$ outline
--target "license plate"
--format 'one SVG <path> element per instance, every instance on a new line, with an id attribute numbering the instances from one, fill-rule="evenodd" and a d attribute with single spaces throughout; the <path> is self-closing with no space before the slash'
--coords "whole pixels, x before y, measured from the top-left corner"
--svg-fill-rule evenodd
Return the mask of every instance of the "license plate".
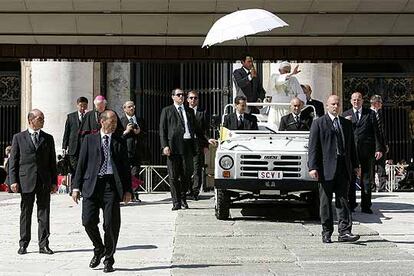
<path id="1" fill-rule="evenodd" d="M 283 177 L 283 172 L 281 171 L 259 171 L 258 174 L 258 178 L 261 179 L 282 179 Z"/>

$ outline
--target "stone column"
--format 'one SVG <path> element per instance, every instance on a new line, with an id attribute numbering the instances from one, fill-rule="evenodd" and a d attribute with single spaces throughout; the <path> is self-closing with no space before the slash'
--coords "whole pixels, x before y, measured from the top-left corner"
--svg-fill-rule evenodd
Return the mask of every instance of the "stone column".
<path id="1" fill-rule="evenodd" d="M 76 110 L 76 99 L 81 96 L 88 98 L 89 102 L 88 108 L 92 109 L 93 105 L 92 101 L 93 85 L 93 62 L 73 62 L 39 61 L 31 61 L 32 78 L 31 89 L 32 99 L 31 103 L 33 108 L 37 108 L 44 112 L 45 118 L 44 130 L 54 136 L 57 152 L 61 151 L 62 140 L 66 118 L 67 114 Z"/>
<path id="2" fill-rule="evenodd" d="M 30 61 L 21 61 L 21 116 L 21 120 L 20 124 L 21 126 L 21 130 L 23 130 L 27 128 L 27 116 L 28 112 L 32 109 L 32 89 L 31 85 L 32 81 L 32 75 L 31 77 L 32 72 L 31 63 Z"/>
<path id="3" fill-rule="evenodd" d="M 122 107 L 123 103 L 131 99 L 131 76 L 130 78 L 131 70 L 131 64 L 128 62 L 107 62 L 107 93 L 106 97 L 108 101 L 108 107 L 116 111 L 120 117 L 123 113 Z"/>

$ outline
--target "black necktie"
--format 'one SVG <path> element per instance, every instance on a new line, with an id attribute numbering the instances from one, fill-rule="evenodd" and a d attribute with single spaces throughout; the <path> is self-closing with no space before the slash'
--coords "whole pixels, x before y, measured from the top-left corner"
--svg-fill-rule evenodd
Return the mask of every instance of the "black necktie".
<path id="1" fill-rule="evenodd" d="M 184 126 L 185 122 L 183 114 L 182 107 L 180 106 L 178 107 L 179 113 L 179 115 L 181 120 Z"/>
<path id="2" fill-rule="evenodd" d="M 358 109 L 355 113 L 356 117 L 356 122 L 359 122 L 360 118 L 359 116 L 359 112 Z"/>
<path id="3" fill-rule="evenodd" d="M 39 145 L 38 133 L 36 132 L 35 131 L 32 135 L 32 139 L 35 147 L 37 149 Z"/>
<path id="4" fill-rule="evenodd" d="M 79 123 L 81 124 L 83 121 L 84 117 L 84 113 L 80 113 Z"/>
<path id="5" fill-rule="evenodd" d="M 240 124 L 239 127 L 240 129 L 244 129 L 244 124 L 243 115 L 240 114 L 239 116 L 239 120 Z"/>
<path id="6" fill-rule="evenodd" d="M 129 119 L 129 123 L 134 124 L 134 121 L 132 117 Z"/>
<path id="7" fill-rule="evenodd" d="M 333 123 L 337 139 L 337 148 L 338 152 L 336 152 L 340 155 L 344 155 L 345 152 L 344 147 L 344 142 L 340 125 L 339 124 L 338 119 L 336 116 L 333 121 Z"/>
<path id="8" fill-rule="evenodd" d="M 98 175 L 105 175 L 107 172 L 107 167 L 109 160 L 109 137 L 108 135 L 104 135 L 103 137 L 104 139 L 102 149 L 103 147 L 104 159 L 100 169 Z"/>

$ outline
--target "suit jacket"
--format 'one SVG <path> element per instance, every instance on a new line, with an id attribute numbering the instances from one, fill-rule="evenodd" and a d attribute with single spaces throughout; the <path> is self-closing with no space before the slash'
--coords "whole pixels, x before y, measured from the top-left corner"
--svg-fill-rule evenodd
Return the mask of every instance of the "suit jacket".
<path id="1" fill-rule="evenodd" d="M 308 147 L 308 166 L 309 170 L 317 170 L 322 181 L 329 181 L 333 180 L 335 175 L 337 162 L 337 138 L 333 123 L 328 114 L 325 115 L 313 121 L 310 132 Z M 345 155 L 344 157 L 349 178 L 350 180 L 353 173 L 353 170 L 359 166 L 359 162 L 355 146 L 354 137 L 352 129 L 352 125 L 350 121 L 340 116 L 339 118 L 344 138 L 344 143 Z"/>
<path id="2" fill-rule="evenodd" d="M 295 121 L 292 113 L 289 114 L 284 116 L 282 116 L 281 121 L 279 127 L 279 131 L 309 131 L 312 123 L 312 117 L 305 118 L 305 117 L 300 114 L 299 121 L 297 124 Z"/>
<path id="3" fill-rule="evenodd" d="M 128 156 L 131 165 L 135 166 L 141 164 L 141 161 L 149 159 L 149 149 L 146 142 L 147 136 L 145 123 L 143 119 L 136 116 L 137 123 L 140 129 L 140 133 L 138 134 L 131 132 L 122 136 L 126 141 L 128 152 Z M 124 131 L 129 123 L 129 121 L 125 114 L 120 118 L 120 119 Z"/>
<path id="4" fill-rule="evenodd" d="M 93 134 L 99 132 L 99 131 L 101 127 L 98 116 L 97 112 L 95 109 L 86 113 L 84 117 L 84 121 L 81 128 L 81 136 L 82 138 L 89 134 Z M 115 111 L 114 111 L 117 117 L 117 127 L 115 133 L 120 136 L 123 132 L 123 129 L 122 124 L 119 117 Z"/>
<path id="5" fill-rule="evenodd" d="M 374 110 L 374 113 L 377 119 L 378 128 L 379 130 L 379 134 L 381 141 L 382 145 L 384 146 L 384 150 L 386 150 L 386 146 L 388 145 L 387 137 L 386 136 L 385 131 L 383 110 L 381 109 L 376 112 Z M 379 118 L 377 116 L 378 114 Z"/>
<path id="6" fill-rule="evenodd" d="M 79 119 L 78 111 L 74 111 L 76 112 L 69 113 L 66 120 L 64 133 L 63 137 L 62 148 L 68 150 L 68 154 L 77 156 L 79 154 L 80 144 L 80 137 L 81 139 L 80 131 L 85 121 L 85 117 L 81 123 Z"/>
<path id="7" fill-rule="evenodd" d="M 319 117 L 321 117 L 325 114 L 324 109 L 324 104 L 320 101 L 313 99 L 306 101 L 307 106 L 308 105 L 310 105 L 314 106 L 316 114 Z"/>
<path id="8" fill-rule="evenodd" d="M 205 137 L 209 136 L 207 134 L 209 127 L 209 123 L 207 115 L 206 110 L 205 110 L 201 108 L 197 107 L 197 109 L 195 113 L 195 121 L 200 129 L 203 133 Z M 204 147 L 208 147 L 208 142 L 206 145 L 205 140 L 206 139 L 197 139 L 199 146 L 203 148 Z"/>
<path id="9" fill-rule="evenodd" d="M 361 156 L 360 157 L 370 156 L 373 157 L 376 151 L 385 151 L 384 146 L 381 141 L 378 125 L 377 118 L 376 120 L 375 112 L 370 109 L 366 108 L 362 108 L 362 113 L 358 122 L 355 114 L 352 108 L 343 113 L 344 117 L 350 116 L 353 118 L 351 120 L 353 128 L 354 133 L 354 137 L 358 152 Z"/>
<path id="10" fill-rule="evenodd" d="M 75 177 L 72 184 L 72 189 L 78 189 L 81 191 L 84 198 L 88 198 L 93 197 L 99 171 L 104 159 L 100 132 L 98 132 L 85 137 L 81 147 Z M 132 192 L 131 187 L 131 177 L 128 158 L 124 158 L 127 156 L 127 149 L 125 141 L 114 133 L 111 137 L 110 152 L 111 150 L 111 160 L 117 193 L 121 201 L 125 192 Z"/>
<path id="11" fill-rule="evenodd" d="M 22 193 L 30 193 L 34 191 L 38 178 L 44 186 L 51 188 L 52 186 L 57 184 L 57 172 L 55 146 L 53 136 L 41 130 L 39 134 L 39 147 L 36 149 L 33 143 L 28 130 L 18 133 L 13 136 L 12 148 L 9 163 L 9 184 L 19 183 L 20 187 Z"/>
<path id="12" fill-rule="evenodd" d="M 235 112 L 229 114 L 224 117 L 223 127 L 224 127 L 231 130 L 257 130 L 258 128 L 257 120 L 256 116 L 246 113 L 244 113 L 244 128 L 240 129 L 238 121 L 237 115 Z"/>
<path id="13" fill-rule="evenodd" d="M 248 102 L 257 102 L 257 99 L 264 99 L 266 93 L 263 87 L 261 79 L 258 77 L 252 78 L 252 81 L 249 80 L 248 75 L 243 67 L 238 69 L 234 70 L 233 75 L 238 97 L 240 95 L 246 96 Z"/>
<path id="14" fill-rule="evenodd" d="M 160 122 L 160 140 L 162 149 L 168 146 L 173 154 L 184 154 L 184 139 L 185 127 L 181 119 L 177 109 L 174 104 L 163 108 L 161 113 Z M 191 137 L 194 141 L 195 134 L 196 134 L 201 143 L 208 144 L 207 139 L 203 132 L 196 122 L 194 111 L 185 106 L 185 110 L 188 122 L 188 125 Z M 194 154 L 197 152 L 194 146 L 193 150 Z"/>

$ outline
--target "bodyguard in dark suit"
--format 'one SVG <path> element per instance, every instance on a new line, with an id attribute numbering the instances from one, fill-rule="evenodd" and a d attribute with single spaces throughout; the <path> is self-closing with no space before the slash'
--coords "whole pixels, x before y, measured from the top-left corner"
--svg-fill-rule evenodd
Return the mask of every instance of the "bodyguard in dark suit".
<path id="1" fill-rule="evenodd" d="M 288 115 L 282 116 L 281 121 L 279 127 L 279 131 L 309 131 L 312 121 L 312 117 L 304 113 L 302 115 L 301 111 L 303 107 L 303 103 L 300 99 L 295 97 L 294 99 L 293 97 L 290 103 L 291 105 L 290 107 L 292 112 Z"/>
<path id="2" fill-rule="evenodd" d="M 338 241 L 342 242 L 359 240 L 359 235 L 352 235 L 352 219 L 347 200 L 347 193 L 349 186 L 349 182 L 354 171 L 358 171 L 359 164 L 355 148 L 354 138 L 352 130 L 352 126 L 349 121 L 337 115 L 340 108 L 339 96 L 333 95 L 328 98 L 326 108 L 327 106 L 328 113 L 314 121 L 311 127 L 308 148 L 308 161 L 309 173 L 311 177 L 319 181 L 320 209 L 320 214 L 322 226 L 322 241 L 325 243 L 332 243 L 331 236 L 334 230 L 332 208 L 332 201 L 334 191 L 335 193 L 335 203 L 338 220 Z"/>
<path id="3" fill-rule="evenodd" d="M 246 101 L 246 97 L 242 96 L 236 96 L 234 102 L 236 111 L 225 116 L 224 118 L 223 127 L 232 130 L 258 130 L 257 118 L 253 115 L 246 113 L 247 108 Z"/>
<path id="4" fill-rule="evenodd" d="M 77 111 L 68 114 L 66 120 L 64 134 L 63 136 L 62 149 L 65 150 L 69 158 L 70 166 L 70 171 L 73 177 L 75 172 L 81 143 L 81 136 L 80 131 L 84 122 L 85 112 L 88 106 L 88 102 L 87 98 L 83 97 L 79 97 L 77 100 Z"/>
<path id="5" fill-rule="evenodd" d="M 195 135 L 205 143 L 216 144 L 212 138 L 208 142 L 195 120 L 194 111 L 184 106 L 184 92 L 180 89 L 173 89 L 172 94 L 173 104 L 164 108 L 161 113 L 160 122 L 160 140 L 163 154 L 167 156 L 167 162 L 170 186 L 173 204 L 173 211 L 183 208 L 187 209 L 188 205 L 186 199 L 186 194 L 191 181 L 191 176 L 193 172 L 193 158 L 196 153 L 195 144 Z"/>
<path id="6" fill-rule="evenodd" d="M 379 95 L 373 95 L 370 100 L 371 106 L 371 110 L 373 110 L 375 114 L 377 121 L 382 145 L 384 145 L 384 152 L 381 158 L 375 162 L 376 167 L 376 171 L 379 177 L 379 185 L 378 190 L 384 190 L 385 188 L 387 177 L 385 169 L 386 155 L 389 151 L 389 147 L 385 131 L 384 119 L 383 110 L 383 106 L 382 97 Z"/>
<path id="7" fill-rule="evenodd" d="M 39 249 L 39 253 L 44 254 L 53 254 L 53 252 L 49 247 L 50 223 L 50 193 L 56 190 L 57 176 L 55 146 L 53 137 L 42 130 L 44 122 L 44 115 L 40 110 L 36 109 L 29 112 L 28 117 L 29 126 L 28 130 L 15 134 L 13 138 L 12 147 L 9 163 L 9 176 L 10 186 L 13 192 L 21 192 L 20 237 L 18 254 L 26 254 L 29 243 L 31 239 L 31 224 L 32 214 L 35 196 L 37 200 L 38 233 Z"/>
<path id="8" fill-rule="evenodd" d="M 253 64 L 253 57 L 249 55 L 245 55 L 241 58 L 242 68 L 234 70 L 233 75 L 233 79 L 237 92 L 237 96 L 244 96 L 247 98 L 247 102 L 252 103 L 256 102 L 260 102 L 264 99 L 266 92 L 263 87 L 261 78 L 257 74 L 257 72 Z M 250 107 L 251 113 L 259 114 L 259 110 L 255 107 Z"/>
<path id="9" fill-rule="evenodd" d="M 371 186 L 374 180 L 374 166 L 375 160 L 379 160 L 382 156 L 384 151 L 384 146 L 381 141 L 377 120 L 374 112 L 367 108 L 363 108 L 363 100 L 361 92 L 354 92 L 351 97 L 351 103 L 353 107 L 343 113 L 343 116 L 350 120 L 352 123 L 358 156 L 361 163 L 361 176 L 360 180 L 361 192 L 361 211 L 365 213 L 372 214 L 371 205 Z M 354 176 L 352 180 L 348 195 L 350 208 L 353 210 L 357 207 L 356 198 L 356 190 L 355 186 L 356 176 Z"/>
<path id="10" fill-rule="evenodd" d="M 301 85 L 303 91 L 306 96 L 306 105 L 310 105 L 314 106 L 316 114 L 319 117 L 323 116 L 325 112 L 324 111 L 324 106 L 322 102 L 312 98 L 311 96 L 312 92 L 312 89 L 310 85 L 306 84 L 307 85 Z"/>
<path id="11" fill-rule="evenodd" d="M 101 130 L 97 133 L 89 135 L 85 138 L 82 144 L 76 173 L 73 183 L 73 187 L 72 198 L 77 204 L 80 197 L 80 191 L 83 197 L 82 210 L 82 223 L 94 247 L 94 255 L 89 265 L 92 269 L 99 265 L 101 258 L 105 257 L 104 264 L 104 272 L 113 272 L 114 257 L 120 229 L 120 201 L 122 200 L 127 204 L 131 199 L 131 176 L 127 157 L 127 148 L 124 140 L 120 137 L 114 134 L 117 124 L 117 118 L 116 113 L 110 110 L 106 110 L 100 114 L 100 122 L 102 126 Z M 102 241 L 98 226 L 100 209 L 103 209 L 103 216 L 104 241 Z"/>
<path id="12" fill-rule="evenodd" d="M 205 139 L 198 139 L 198 137 L 195 137 L 196 142 L 195 145 L 196 150 L 196 154 L 193 159 L 194 163 L 193 182 L 191 186 L 190 184 L 189 191 L 190 195 L 192 196 L 194 200 L 198 200 L 198 198 L 202 184 L 203 176 L 203 167 L 205 163 L 205 155 L 208 151 L 208 143 L 205 143 Z M 195 117 L 195 121 L 202 132 L 206 137 L 209 126 L 207 116 L 205 110 L 199 107 L 199 94 L 195 91 L 189 91 L 187 99 L 189 108 L 193 110 Z"/>
<path id="13" fill-rule="evenodd" d="M 147 151 L 145 126 L 144 122 L 142 118 L 138 118 L 135 114 L 135 105 L 133 101 L 128 101 L 123 104 L 124 115 L 120 119 L 124 130 L 122 136 L 126 141 L 128 153 L 128 158 L 131 169 L 131 174 L 136 177 L 139 177 L 141 162 L 146 158 L 145 154 Z M 138 196 L 138 192 L 134 190 L 135 199 L 139 201 Z"/>

